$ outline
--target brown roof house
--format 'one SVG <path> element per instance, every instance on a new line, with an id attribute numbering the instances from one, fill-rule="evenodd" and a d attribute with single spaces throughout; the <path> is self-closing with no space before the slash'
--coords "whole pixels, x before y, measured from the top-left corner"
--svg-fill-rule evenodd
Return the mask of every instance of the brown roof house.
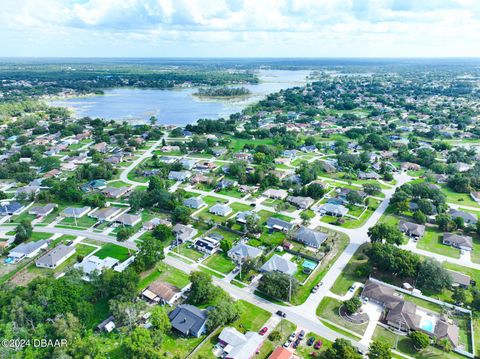
<path id="1" fill-rule="evenodd" d="M 156 280 L 149 285 L 142 293 L 142 296 L 149 301 L 155 303 L 165 304 L 171 306 L 180 298 L 181 294 L 181 290 L 175 286 L 168 283 L 163 282 L 159 280 Z"/>

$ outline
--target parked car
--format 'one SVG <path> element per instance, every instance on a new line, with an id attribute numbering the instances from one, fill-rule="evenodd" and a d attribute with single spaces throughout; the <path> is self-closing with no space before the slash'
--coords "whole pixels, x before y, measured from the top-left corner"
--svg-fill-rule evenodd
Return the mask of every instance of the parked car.
<path id="1" fill-rule="evenodd" d="M 354 292 L 356 288 L 356 286 L 354 283 L 349 289 L 350 292 Z"/>
<path id="2" fill-rule="evenodd" d="M 288 348 L 290 346 L 291 342 L 292 341 L 288 340 L 284 343 L 283 347 L 286 348 Z"/>
<path id="3" fill-rule="evenodd" d="M 315 343 L 314 347 L 315 349 L 319 349 L 321 348 L 323 343 L 321 342 L 323 341 L 319 340 Z"/>
<path id="4" fill-rule="evenodd" d="M 303 330 L 301 330 L 299 334 L 298 339 L 301 340 L 303 339 L 305 335 L 305 331 Z"/>
<path id="5" fill-rule="evenodd" d="M 259 334 L 263 336 L 268 330 L 268 329 L 267 327 L 263 327 L 259 332 Z"/>
<path id="6" fill-rule="evenodd" d="M 295 339 L 296 335 L 296 333 L 294 332 L 290 335 L 289 340 L 292 341 Z"/>
<path id="7" fill-rule="evenodd" d="M 300 339 L 298 339 L 293 343 L 292 347 L 295 349 L 297 348 L 300 343 Z"/>
<path id="8" fill-rule="evenodd" d="M 314 341 L 315 343 L 315 339 L 314 337 L 310 337 L 307 342 L 308 347 L 309 346 L 313 345 Z"/>
<path id="9" fill-rule="evenodd" d="M 316 286 L 312 288 L 311 293 L 316 293 L 318 289 L 318 287 Z"/>
<path id="10" fill-rule="evenodd" d="M 284 311 L 279 310 L 275 313 L 278 315 L 283 318 L 287 317 L 286 316 L 286 313 L 282 312 Z"/>

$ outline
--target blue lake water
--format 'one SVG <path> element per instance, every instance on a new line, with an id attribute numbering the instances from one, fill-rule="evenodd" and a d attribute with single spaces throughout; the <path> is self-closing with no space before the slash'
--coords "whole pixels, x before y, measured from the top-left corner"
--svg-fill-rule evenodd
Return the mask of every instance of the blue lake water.
<path id="1" fill-rule="evenodd" d="M 159 124 L 171 124 L 182 125 L 193 123 L 201 118 L 215 119 L 239 112 L 248 105 L 257 101 L 274 92 L 291 87 L 303 85 L 310 71 L 266 70 L 259 70 L 258 75 L 260 84 L 242 85 L 251 91 L 251 95 L 245 98 L 229 100 L 217 99 L 200 99 L 192 95 L 198 90 L 194 88 L 186 88 L 162 90 L 154 89 L 122 88 L 109 89 L 105 90 L 105 95 L 62 99 L 47 102 L 51 105 L 71 108 L 77 118 L 88 116 L 96 119 L 96 117 L 121 121 L 125 120 L 132 123 L 146 122 L 152 116 L 156 116 Z"/>

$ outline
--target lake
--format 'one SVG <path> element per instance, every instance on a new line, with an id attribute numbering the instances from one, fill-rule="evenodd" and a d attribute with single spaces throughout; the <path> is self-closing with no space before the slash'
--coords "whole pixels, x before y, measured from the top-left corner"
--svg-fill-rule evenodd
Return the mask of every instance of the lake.
<path id="1" fill-rule="evenodd" d="M 193 95 L 198 88 L 185 88 L 161 90 L 157 89 L 120 88 L 106 89 L 104 95 L 85 97 L 78 97 L 49 101 L 50 105 L 70 108 L 74 112 L 74 116 L 78 118 L 87 116 L 136 123 L 146 122 L 152 116 L 156 116 L 159 124 L 167 124 L 184 125 L 196 122 L 200 118 L 215 119 L 239 112 L 247 106 L 262 99 L 267 95 L 286 88 L 303 85 L 310 71 L 266 70 L 259 70 L 257 74 L 260 80 L 259 84 L 241 85 L 251 91 L 251 96 L 235 99 L 201 99 Z"/>

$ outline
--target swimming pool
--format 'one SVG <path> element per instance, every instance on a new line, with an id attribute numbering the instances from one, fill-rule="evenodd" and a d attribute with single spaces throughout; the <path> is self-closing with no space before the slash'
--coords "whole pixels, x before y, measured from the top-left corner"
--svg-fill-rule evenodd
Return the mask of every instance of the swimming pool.
<path id="1" fill-rule="evenodd" d="M 14 258 L 9 257 L 7 258 L 6 258 L 4 262 L 8 264 L 10 264 L 14 262 Z"/>
<path id="2" fill-rule="evenodd" d="M 314 270 L 316 268 L 317 264 L 316 262 L 309 260 L 305 259 L 302 265 L 305 268 L 309 268 L 307 269 Z"/>
<path id="3" fill-rule="evenodd" d="M 428 332 L 433 333 L 434 331 L 434 322 L 432 318 L 425 316 L 423 316 L 420 321 L 419 327 L 423 330 Z"/>

